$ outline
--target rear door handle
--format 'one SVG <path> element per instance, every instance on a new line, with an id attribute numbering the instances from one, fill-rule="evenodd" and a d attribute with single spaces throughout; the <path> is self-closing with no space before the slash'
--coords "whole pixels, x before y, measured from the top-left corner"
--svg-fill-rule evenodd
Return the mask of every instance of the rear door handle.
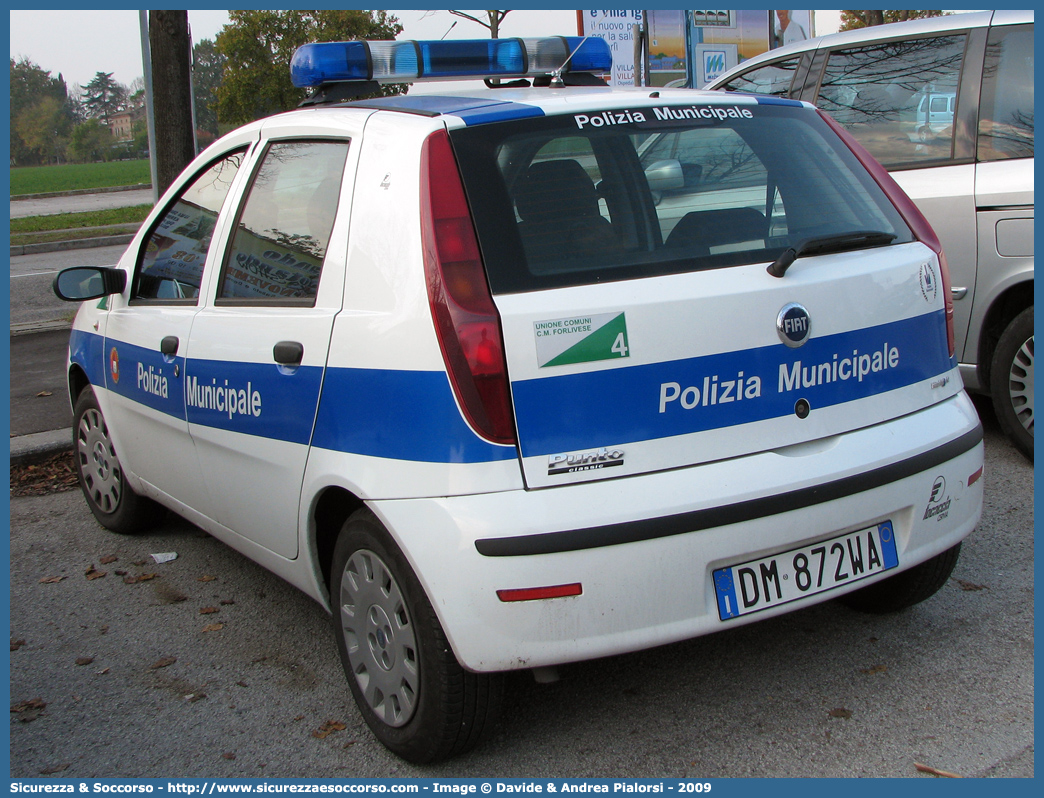
<path id="1" fill-rule="evenodd" d="M 165 356 L 172 356 L 176 355 L 179 348 L 179 339 L 175 336 L 167 336 L 162 339 L 160 347 L 161 354 Z"/>
<path id="2" fill-rule="evenodd" d="M 275 344 L 273 348 L 273 357 L 276 363 L 287 366 L 299 366 L 303 360 L 304 349 L 303 344 L 292 341 L 282 341 Z"/>

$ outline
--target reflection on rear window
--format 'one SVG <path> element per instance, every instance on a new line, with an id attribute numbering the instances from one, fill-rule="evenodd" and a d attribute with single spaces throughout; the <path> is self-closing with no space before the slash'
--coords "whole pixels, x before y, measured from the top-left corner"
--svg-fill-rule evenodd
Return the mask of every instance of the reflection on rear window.
<path id="1" fill-rule="evenodd" d="M 869 230 L 895 234 L 897 243 L 910 240 L 910 232 L 877 186 L 813 111 L 795 106 L 769 105 L 721 106 L 732 113 L 701 115 L 693 105 L 656 112 L 652 109 L 536 119 L 457 130 L 452 136 L 474 216 L 491 286 L 498 293 L 626 279 L 775 260 L 782 251 L 811 237 Z"/>

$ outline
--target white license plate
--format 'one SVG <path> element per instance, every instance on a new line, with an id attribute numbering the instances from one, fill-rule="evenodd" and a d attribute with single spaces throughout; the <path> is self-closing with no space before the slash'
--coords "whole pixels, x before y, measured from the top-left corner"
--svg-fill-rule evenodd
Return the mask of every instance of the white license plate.
<path id="1" fill-rule="evenodd" d="M 756 612 L 839 587 L 896 567 L 898 563 L 893 527 L 889 520 L 881 524 L 790 551 L 713 571 L 719 614 L 722 621 Z"/>

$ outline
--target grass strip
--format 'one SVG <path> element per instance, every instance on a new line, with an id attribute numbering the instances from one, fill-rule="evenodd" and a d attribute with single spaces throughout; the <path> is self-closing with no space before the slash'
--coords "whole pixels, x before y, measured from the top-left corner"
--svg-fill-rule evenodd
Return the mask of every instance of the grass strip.
<path id="1" fill-rule="evenodd" d="M 129 161 L 115 161 L 107 163 L 73 164 L 11 168 L 10 173 L 10 194 L 14 196 L 30 194 L 145 184 L 151 184 L 150 164 L 147 159 Z"/>
<path id="2" fill-rule="evenodd" d="M 10 232 L 13 238 L 16 234 L 45 232 L 59 230 L 65 231 L 77 228 L 93 228 L 111 225 L 126 224 L 140 224 L 151 210 L 153 206 L 149 204 L 135 206 L 74 213 L 68 213 L 10 219 Z"/>

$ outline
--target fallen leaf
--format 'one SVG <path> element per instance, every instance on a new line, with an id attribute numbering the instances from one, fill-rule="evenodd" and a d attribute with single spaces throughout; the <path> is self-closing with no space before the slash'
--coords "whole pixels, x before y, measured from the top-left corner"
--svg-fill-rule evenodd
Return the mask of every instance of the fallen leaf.
<path id="1" fill-rule="evenodd" d="M 92 563 L 85 573 L 85 577 L 89 580 L 93 580 L 107 576 L 107 572 L 97 570 Z"/>
<path id="2" fill-rule="evenodd" d="M 64 576 L 54 576 L 50 577 L 46 577 L 39 580 L 39 584 L 48 584 L 57 583 L 67 578 Z"/>
<path id="3" fill-rule="evenodd" d="M 918 771 L 941 777 L 950 778 L 963 778 L 962 776 L 949 772 L 941 770 L 935 768 L 921 763 L 915 762 L 915 767 Z"/>
<path id="4" fill-rule="evenodd" d="M 15 651 L 27 643 L 25 639 L 14 639 L 12 638 L 10 642 L 10 650 Z"/>
<path id="5" fill-rule="evenodd" d="M 40 698 L 35 698 L 20 702 L 12 706 L 11 712 L 21 713 L 33 710 L 41 710 L 46 707 L 46 703 Z"/>
<path id="6" fill-rule="evenodd" d="M 39 771 L 40 775 L 52 775 L 61 772 L 65 771 L 70 766 L 69 762 L 64 764 L 58 765 L 43 769 Z"/>
<path id="7" fill-rule="evenodd" d="M 49 397 L 53 395 L 52 392 L 48 391 L 42 391 L 38 393 L 35 395 L 39 398 L 44 397 Z"/>
<path id="8" fill-rule="evenodd" d="M 222 754 L 222 758 L 229 760 L 235 760 L 237 755 L 233 752 L 226 752 Z"/>
<path id="9" fill-rule="evenodd" d="M 245 688 L 248 686 L 246 682 L 242 680 L 236 682 L 237 685 L 241 687 Z"/>
<path id="10" fill-rule="evenodd" d="M 125 584 L 134 584 L 151 580 L 157 577 L 157 574 L 151 573 L 145 573 L 135 576 L 126 576 L 123 580 Z"/>
<path id="11" fill-rule="evenodd" d="M 223 627 L 223 623 L 213 623 L 215 624 L 210 624 L 204 627 L 202 631 L 205 633 L 209 632 L 213 632 L 220 631 Z"/>
<path id="12" fill-rule="evenodd" d="M 173 664 L 178 660 L 174 657 L 164 657 L 149 666 L 149 670 L 155 670 L 167 667 Z"/>
<path id="13" fill-rule="evenodd" d="M 125 570 L 115 569 L 117 570 L 114 570 L 115 575 L 123 577 L 127 576 L 128 572 Z"/>
<path id="14" fill-rule="evenodd" d="M 219 612 L 218 608 L 212 607 L 205 607 L 200 609 L 200 614 L 211 614 Z"/>
<path id="15" fill-rule="evenodd" d="M 209 575 L 205 575 L 198 578 L 197 577 L 197 581 L 204 582 L 208 582 L 213 581 L 217 579 L 217 577 Z"/>
<path id="16" fill-rule="evenodd" d="M 331 720 L 326 720 L 319 729 L 312 732 L 312 736 L 319 739 L 323 739 L 335 731 L 340 731 L 345 729 L 346 725 L 342 722 Z"/>
<path id="17" fill-rule="evenodd" d="M 85 666 L 93 663 L 94 659 L 93 657 L 79 657 L 75 660 L 75 664 L 79 666 Z"/>
<path id="18" fill-rule="evenodd" d="M 851 718 L 853 713 L 851 711 L 844 708 L 835 708 L 830 710 L 828 714 L 831 717 L 847 719 Z"/>
<path id="19" fill-rule="evenodd" d="M 227 600 L 223 600 L 219 601 L 220 605 L 225 606 L 234 605 L 235 601 L 231 599 L 225 599 Z"/>
<path id="20" fill-rule="evenodd" d="M 100 564 L 110 564 L 118 560 L 118 556 L 114 555 L 108 555 L 100 558 Z"/>
<path id="21" fill-rule="evenodd" d="M 961 589 L 965 591 L 978 591 L 988 589 L 988 586 L 976 584 L 968 581 L 959 579 L 955 579 Z"/>
<path id="22" fill-rule="evenodd" d="M 148 561 L 144 560 L 139 560 L 137 561 L 133 561 L 133 563 L 132 564 L 138 567 L 142 567 L 146 565 Z"/>
<path id="23" fill-rule="evenodd" d="M 868 669 L 860 669 L 861 673 L 869 675 L 878 673 L 882 673 L 887 671 L 887 666 L 882 664 L 878 664 Z"/>

